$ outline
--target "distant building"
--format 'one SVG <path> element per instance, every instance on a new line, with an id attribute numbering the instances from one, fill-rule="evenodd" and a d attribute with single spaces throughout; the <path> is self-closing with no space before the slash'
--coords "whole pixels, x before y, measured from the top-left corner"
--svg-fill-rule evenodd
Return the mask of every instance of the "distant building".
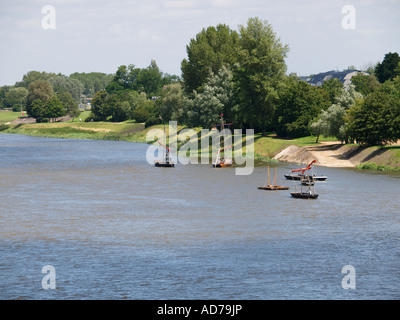
<path id="1" fill-rule="evenodd" d="M 312 76 L 307 82 L 313 86 L 321 86 L 323 82 L 327 81 L 334 78 L 338 79 L 344 86 L 346 89 L 351 83 L 351 78 L 356 75 L 360 74 L 364 74 L 367 75 L 367 73 L 357 70 L 334 71 L 332 71 L 334 70 L 323 73 L 320 73 Z"/>

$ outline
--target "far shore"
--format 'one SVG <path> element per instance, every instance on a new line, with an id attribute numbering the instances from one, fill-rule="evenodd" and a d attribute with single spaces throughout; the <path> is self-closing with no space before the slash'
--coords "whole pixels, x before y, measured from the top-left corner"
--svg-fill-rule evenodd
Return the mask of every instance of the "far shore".
<path id="1" fill-rule="evenodd" d="M 336 168 L 364 168 L 382 171 L 400 171 L 400 143 L 381 148 L 373 147 L 368 148 L 357 145 L 346 145 L 328 138 L 320 138 L 320 143 L 315 143 L 316 138 L 312 136 L 293 140 L 278 138 L 272 134 L 263 138 L 257 134 L 254 145 L 254 153 L 257 160 L 266 162 L 273 161 L 290 162 L 304 165 L 314 160 L 318 160 L 315 165 Z M 154 128 L 163 129 L 162 124 L 146 128 L 143 123 L 136 123 L 129 121 L 120 123 L 104 122 L 83 122 L 79 117 L 74 119 L 66 119 L 62 122 L 48 123 L 35 123 L 27 118 L 16 119 L 6 122 L 0 122 L 0 133 L 7 133 L 59 138 L 110 140 L 121 140 L 130 142 L 147 143 L 146 135 L 149 130 Z M 178 130 L 183 130 L 184 126 L 178 126 Z M 197 133 L 202 128 L 194 128 Z"/>

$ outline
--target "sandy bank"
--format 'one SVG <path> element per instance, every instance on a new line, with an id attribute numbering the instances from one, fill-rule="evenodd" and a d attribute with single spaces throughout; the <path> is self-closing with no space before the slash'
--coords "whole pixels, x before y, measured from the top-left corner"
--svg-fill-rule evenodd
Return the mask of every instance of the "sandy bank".
<path id="1" fill-rule="evenodd" d="M 319 144 L 302 147 L 292 145 L 282 151 L 273 158 L 280 161 L 304 164 L 309 164 L 313 159 L 317 160 L 316 165 L 328 167 L 347 168 L 355 167 L 362 163 L 371 162 L 384 165 L 395 166 L 399 166 L 398 160 L 392 155 L 394 155 L 392 150 L 377 148 L 368 148 L 352 145 L 346 145 L 335 142 L 323 142 Z"/>

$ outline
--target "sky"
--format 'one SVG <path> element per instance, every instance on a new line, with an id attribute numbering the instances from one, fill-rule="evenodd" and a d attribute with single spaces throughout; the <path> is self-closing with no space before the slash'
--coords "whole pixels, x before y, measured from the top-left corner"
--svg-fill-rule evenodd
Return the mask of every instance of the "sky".
<path id="1" fill-rule="evenodd" d="M 282 43 L 290 46 L 286 60 L 287 72 L 303 76 L 334 70 L 342 70 L 350 66 L 362 69 L 382 61 L 387 52 L 400 52 L 400 0 L 327 0 L 323 1 L 307 0 L 157 0 L 19 0 L 0 0 L 0 86 L 13 85 L 29 71 L 45 71 L 69 75 L 75 72 L 92 72 L 115 73 L 119 66 L 132 64 L 140 68 L 146 68 L 154 59 L 162 72 L 180 76 L 181 61 L 187 57 L 186 48 L 192 38 L 204 28 L 222 23 L 238 31 L 240 25 L 246 25 L 249 18 L 257 17 L 268 22 Z"/>

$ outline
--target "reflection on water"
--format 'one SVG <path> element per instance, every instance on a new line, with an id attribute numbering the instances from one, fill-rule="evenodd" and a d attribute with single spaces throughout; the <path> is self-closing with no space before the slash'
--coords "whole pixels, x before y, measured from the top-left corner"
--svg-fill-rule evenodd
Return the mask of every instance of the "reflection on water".
<path id="1" fill-rule="evenodd" d="M 214 169 L 209 165 L 178 165 L 174 168 L 155 168 L 147 163 L 145 157 L 148 145 L 122 142 L 52 139 L 0 134 L 0 191 L 2 195 L 0 218 L 0 298 L 5 299 L 345 299 L 400 299 L 399 266 L 399 206 L 397 198 L 400 190 L 399 175 L 376 174 L 347 169 L 316 168 L 316 173 L 328 175 L 328 180 L 317 184 L 318 200 L 310 201 L 291 198 L 288 190 L 271 192 L 256 189 L 266 180 L 266 166 L 257 166 L 251 176 L 235 176 L 234 168 Z M 48 263 L 57 269 L 57 290 L 43 290 L 41 268 Z M 353 265 L 357 273 L 357 290 L 344 290 L 340 284 L 344 275 L 340 272 L 345 265 Z M 278 182 L 293 189 L 295 182 L 284 180 L 283 174 L 298 166 L 289 164 L 278 164 Z"/>

